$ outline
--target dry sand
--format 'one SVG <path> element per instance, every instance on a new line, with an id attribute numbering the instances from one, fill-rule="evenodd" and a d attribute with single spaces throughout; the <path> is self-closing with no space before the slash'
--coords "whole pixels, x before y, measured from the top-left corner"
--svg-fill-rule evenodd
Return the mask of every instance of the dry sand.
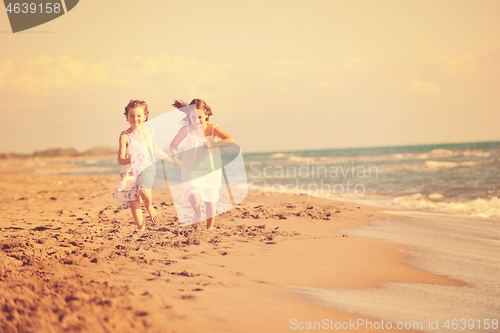
<path id="1" fill-rule="evenodd" d="M 168 190 L 154 190 L 153 197 L 161 221 L 152 226 L 148 218 L 146 232 L 138 232 L 129 211 L 118 211 L 118 202 L 110 196 L 118 181 L 118 175 L 95 176 L 77 175 L 48 176 L 24 175 L 16 173 L 33 171 L 36 166 L 17 168 L 3 167 L 0 178 L 0 250 L 0 326 L 3 332 L 289 332 L 291 318 L 301 322 L 312 322 L 327 319 L 341 322 L 363 318 L 359 315 L 339 312 L 310 303 L 292 290 L 294 286 L 353 288 L 375 287 L 379 282 L 392 281 L 461 285 L 458 281 L 416 269 L 405 264 L 401 246 L 359 237 L 348 237 L 339 233 L 339 229 L 356 228 L 375 220 L 395 218 L 374 208 L 299 196 L 248 196 L 244 203 L 216 218 L 216 230 L 212 232 L 179 227 L 173 204 Z"/>

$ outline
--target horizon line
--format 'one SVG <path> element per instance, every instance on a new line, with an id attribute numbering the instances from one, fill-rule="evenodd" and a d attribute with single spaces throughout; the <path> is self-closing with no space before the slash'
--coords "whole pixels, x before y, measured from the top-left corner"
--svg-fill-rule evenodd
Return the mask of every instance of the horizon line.
<path id="1" fill-rule="evenodd" d="M 287 153 L 300 152 L 311 151 L 334 150 L 359 149 L 384 148 L 412 147 L 421 146 L 447 145 L 471 144 L 478 143 L 500 143 L 500 138 L 499 140 L 487 141 L 477 141 L 455 142 L 448 142 L 432 143 L 410 144 L 393 145 L 371 146 L 355 146 L 349 147 L 327 148 L 300 149 L 298 150 L 281 150 L 257 151 L 247 152 L 247 154 L 277 153 Z"/>
<path id="2" fill-rule="evenodd" d="M 279 153 L 287 153 L 300 152 L 311 151 L 334 150 L 359 149 L 386 148 L 413 147 L 420 146 L 448 145 L 470 144 L 479 143 L 500 143 L 500 140 L 494 140 L 492 141 L 477 141 L 455 142 L 448 142 L 417 144 L 388 145 L 376 146 L 357 146 L 347 147 L 325 148 L 300 149 L 298 150 L 283 150 L 255 151 L 247 152 L 244 154 L 256 154 Z M 14 154 L 23 155 L 28 155 L 25 157 L 30 157 L 29 155 L 32 155 L 38 152 L 45 152 L 51 150 L 74 150 L 78 152 L 78 154 L 82 154 L 93 149 L 99 148 L 110 149 L 115 149 L 110 147 L 104 146 L 94 146 L 87 149 L 78 150 L 78 149 L 70 147 L 71 148 L 48 148 L 41 150 L 35 150 L 30 153 L 12 152 L 0 152 L 0 155 Z"/>

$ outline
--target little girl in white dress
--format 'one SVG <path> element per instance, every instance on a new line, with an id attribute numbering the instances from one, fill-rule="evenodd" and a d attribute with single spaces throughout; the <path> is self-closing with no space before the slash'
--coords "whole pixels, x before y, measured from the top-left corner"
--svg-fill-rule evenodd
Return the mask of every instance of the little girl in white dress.
<path id="1" fill-rule="evenodd" d="M 234 143 L 234 139 L 216 124 L 207 121 L 212 114 L 210 107 L 201 99 L 193 99 L 189 105 L 181 101 L 175 100 L 173 106 L 186 114 L 183 121 L 187 124 L 181 128 L 170 144 L 170 148 L 175 165 L 180 165 L 177 148 L 182 141 L 186 139 L 182 162 L 181 176 L 184 187 L 183 198 L 185 202 L 189 202 L 194 211 L 194 217 L 191 223 L 196 230 L 201 220 L 201 201 L 205 202 L 207 225 L 207 229 L 211 231 L 216 213 L 216 202 L 218 201 L 222 175 L 220 154 L 217 148 L 226 147 Z M 216 138 L 221 139 L 216 142 Z"/>
<path id="2" fill-rule="evenodd" d="M 221 161 L 218 150 L 214 149 L 210 150 L 206 149 L 207 141 L 212 147 L 215 140 L 214 131 L 218 124 L 213 125 L 211 134 L 208 136 L 199 136 L 196 134 L 203 134 L 198 129 L 194 128 L 189 123 L 185 125 L 187 134 L 184 148 L 183 161 L 181 171 L 182 181 L 185 188 L 183 195 L 183 200 L 189 203 L 189 196 L 195 193 L 199 193 L 202 201 L 207 202 L 217 202 L 219 198 L 219 190 L 221 187 L 222 170 L 220 165 Z"/>

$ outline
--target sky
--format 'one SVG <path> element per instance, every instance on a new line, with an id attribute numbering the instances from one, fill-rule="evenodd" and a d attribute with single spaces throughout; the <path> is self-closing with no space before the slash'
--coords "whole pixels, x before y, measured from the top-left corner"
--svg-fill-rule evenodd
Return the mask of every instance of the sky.
<path id="1" fill-rule="evenodd" d="M 233 136 L 244 152 L 279 151 L 500 140 L 500 0 L 423 0 L 235 1 L 182 1 L 146 0 L 142 1 L 84 0 L 63 16 L 47 23 L 19 33 L 12 33 L 6 11 L 0 13 L 0 151 L 25 153 L 52 148 L 75 148 L 81 151 L 97 146 L 118 147 L 119 133 L 129 127 L 122 112 L 130 99 L 146 100 L 152 118 L 174 110 L 171 104 L 174 99 L 203 98 L 214 111 L 210 121 L 216 123 Z"/>

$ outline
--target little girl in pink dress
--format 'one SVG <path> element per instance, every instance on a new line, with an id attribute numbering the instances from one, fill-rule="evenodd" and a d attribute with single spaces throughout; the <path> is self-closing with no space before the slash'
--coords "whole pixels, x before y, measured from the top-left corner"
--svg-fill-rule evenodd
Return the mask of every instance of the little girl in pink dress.
<path id="1" fill-rule="evenodd" d="M 143 201 L 153 224 L 157 222 L 158 216 L 152 204 L 152 191 L 154 187 L 154 179 L 156 174 L 155 155 L 171 163 L 174 161 L 156 146 L 155 133 L 152 127 L 144 125 L 144 122 L 148 120 L 148 113 L 147 104 L 143 101 L 135 100 L 131 100 L 125 108 L 125 115 L 130 125 L 129 128 L 121 133 L 119 142 L 118 163 L 123 165 L 120 175 L 120 181 L 112 196 L 120 201 L 122 210 L 130 208 L 136 224 L 140 230 L 145 230 L 145 224 L 142 217 L 141 201 Z"/>

